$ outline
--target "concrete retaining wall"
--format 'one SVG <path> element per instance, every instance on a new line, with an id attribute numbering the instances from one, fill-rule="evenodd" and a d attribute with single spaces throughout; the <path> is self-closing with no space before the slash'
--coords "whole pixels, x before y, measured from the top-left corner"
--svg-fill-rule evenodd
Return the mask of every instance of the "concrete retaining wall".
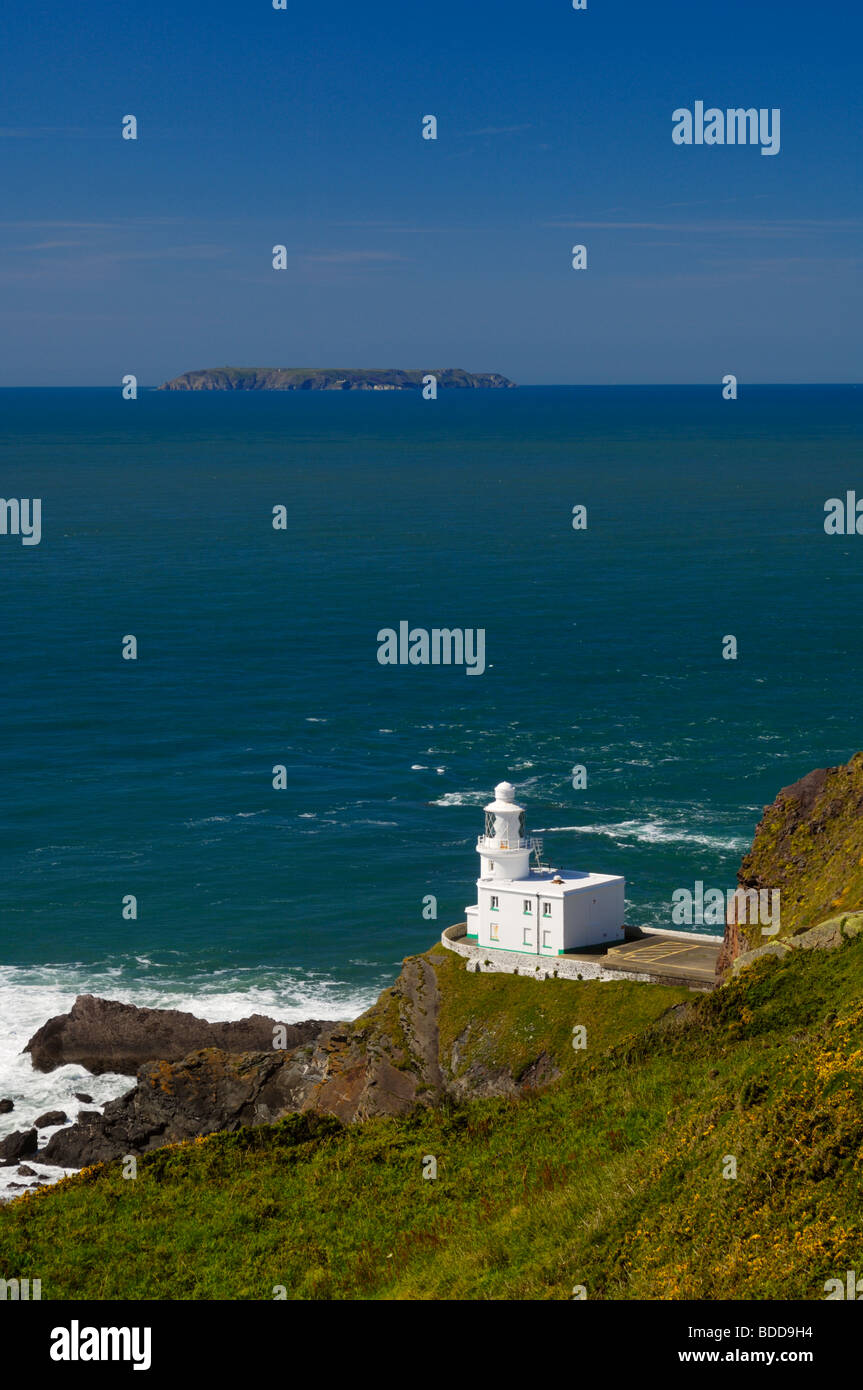
<path id="1" fill-rule="evenodd" d="M 512 973 L 539 980 L 551 978 L 584 979 L 607 981 L 626 979 L 644 982 L 654 982 L 654 977 L 647 974 L 611 971 L 592 961 L 545 957 L 519 952 L 485 948 L 465 940 L 467 924 L 459 923 L 444 929 L 441 935 L 442 944 L 467 960 L 467 969 L 481 973 Z"/>

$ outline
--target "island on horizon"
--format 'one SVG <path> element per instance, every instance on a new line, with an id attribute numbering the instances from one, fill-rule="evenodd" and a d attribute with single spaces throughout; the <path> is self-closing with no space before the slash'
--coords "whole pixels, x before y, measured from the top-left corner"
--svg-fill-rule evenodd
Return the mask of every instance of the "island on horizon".
<path id="1" fill-rule="evenodd" d="M 162 384 L 158 389 L 178 391 L 227 390 L 421 390 L 426 377 L 433 375 L 439 388 L 473 389 L 512 389 L 517 384 L 499 373 L 471 373 L 460 368 L 416 370 L 396 369 L 328 369 L 323 368 L 222 367 L 187 372 Z"/>

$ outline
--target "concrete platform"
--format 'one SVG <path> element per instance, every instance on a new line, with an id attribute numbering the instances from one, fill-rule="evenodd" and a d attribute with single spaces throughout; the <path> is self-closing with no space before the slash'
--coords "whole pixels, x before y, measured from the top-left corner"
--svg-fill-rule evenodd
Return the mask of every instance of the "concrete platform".
<path id="1" fill-rule="evenodd" d="M 714 988 L 717 960 L 722 944 L 722 936 L 710 941 L 700 938 L 687 940 L 685 933 L 663 933 L 651 932 L 608 948 L 603 955 L 603 969 L 624 975 L 635 973 L 665 982 L 686 984 L 691 987 Z"/>
<path id="2" fill-rule="evenodd" d="M 684 986 L 697 992 L 715 988 L 715 966 L 724 938 L 677 931 L 665 932 L 651 928 L 626 927 L 626 940 L 610 946 L 602 945 L 548 957 L 478 946 L 473 938 L 467 936 L 464 922 L 443 929 L 441 939 L 444 946 L 467 958 L 467 969 L 514 973 L 538 979 L 555 978 L 610 980 L 625 978 L 646 982 Z"/>

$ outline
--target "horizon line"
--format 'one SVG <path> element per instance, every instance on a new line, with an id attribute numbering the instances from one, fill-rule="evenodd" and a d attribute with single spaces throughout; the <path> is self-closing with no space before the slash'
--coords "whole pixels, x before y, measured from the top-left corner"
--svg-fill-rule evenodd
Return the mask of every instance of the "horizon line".
<path id="1" fill-rule="evenodd" d="M 643 382 L 547 382 L 543 381 L 515 382 L 510 389 L 703 389 L 715 389 L 723 383 L 720 378 L 701 382 L 659 381 Z M 262 388 L 249 390 L 216 390 L 176 391 L 165 394 L 178 395 L 234 396 L 275 395 L 357 395 L 359 391 L 322 391 L 282 390 Z M 764 381 L 742 381 L 738 377 L 738 389 L 746 389 L 772 387 L 857 387 L 863 385 L 863 381 L 852 380 Z M 73 390 L 122 391 L 122 382 L 106 384 L 82 384 L 54 385 L 36 384 L 0 385 L 0 390 Z M 475 391 L 492 393 L 496 388 L 460 388 L 440 387 L 449 394 L 471 394 Z M 160 391 L 163 384 L 137 382 L 137 390 Z M 355 368 L 349 370 L 388 370 Z M 395 370 L 425 370 L 421 369 L 390 369 Z M 329 370 L 319 368 L 307 370 Z"/>

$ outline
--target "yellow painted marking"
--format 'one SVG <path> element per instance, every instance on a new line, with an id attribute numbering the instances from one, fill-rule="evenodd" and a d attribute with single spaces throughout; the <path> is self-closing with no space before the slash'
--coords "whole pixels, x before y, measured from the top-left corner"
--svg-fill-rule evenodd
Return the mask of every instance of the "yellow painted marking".
<path id="1" fill-rule="evenodd" d="M 699 950 L 698 944 L 689 945 L 673 943 L 665 945 L 654 944 L 647 946 L 619 952 L 620 957 L 627 959 L 634 959 L 648 962 L 656 961 L 684 953 Z"/>

